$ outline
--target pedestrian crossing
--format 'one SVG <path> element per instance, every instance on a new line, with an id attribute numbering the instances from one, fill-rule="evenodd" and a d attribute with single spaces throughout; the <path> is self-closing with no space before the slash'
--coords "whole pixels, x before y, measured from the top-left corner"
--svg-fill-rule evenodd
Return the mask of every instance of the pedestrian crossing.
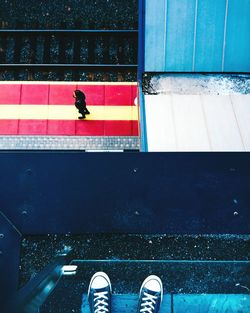
<path id="1" fill-rule="evenodd" d="M 0 85 L 0 135 L 33 135 L 76 136 L 138 136 L 138 108 L 135 104 L 137 89 L 136 83 L 92 83 L 38 82 L 2 82 Z M 78 120 L 78 112 L 74 105 L 74 100 L 71 93 L 76 89 L 81 89 L 86 95 L 87 106 L 91 114 L 86 116 L 85 120 Z"/>

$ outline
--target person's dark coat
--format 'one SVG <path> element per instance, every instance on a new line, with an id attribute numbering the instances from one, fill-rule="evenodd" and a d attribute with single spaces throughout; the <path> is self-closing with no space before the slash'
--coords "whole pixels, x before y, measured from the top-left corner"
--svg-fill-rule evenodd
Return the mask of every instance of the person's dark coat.
<path id="1" fill-rule="evenodd" d="M 86 114 L 90 114 L 90 113 L 87 108 L 86 105 L 86 99 L 85 95 L 82 91 L 78 90 L 75 90 L 75 97 L 76 95 L 75 102 L 75 106 L 78 110 L 81 115 L 82 113 L 82 115 L 84 118 Z"/>

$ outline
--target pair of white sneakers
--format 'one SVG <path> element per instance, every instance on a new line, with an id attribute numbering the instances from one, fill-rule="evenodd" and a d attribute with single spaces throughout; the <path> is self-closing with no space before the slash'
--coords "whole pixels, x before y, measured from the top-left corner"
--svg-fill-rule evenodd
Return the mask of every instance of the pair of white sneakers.
<path id="1" fill-rule="evenodd" d="M 106 273 L 102 272 L 96 272 L 91 279 L 89 286 L 88 293 L 88 299 L 91 313 L 112 313 L 111 300 L 112 292 L 110 279 Z M 163 296 L 163 287 L 161 279 L 157 276 L 153 275 L 149 275 L 143 282 L 140 290 L 138 308 L 137 313 L 158 313 L 159 311 Z"/>

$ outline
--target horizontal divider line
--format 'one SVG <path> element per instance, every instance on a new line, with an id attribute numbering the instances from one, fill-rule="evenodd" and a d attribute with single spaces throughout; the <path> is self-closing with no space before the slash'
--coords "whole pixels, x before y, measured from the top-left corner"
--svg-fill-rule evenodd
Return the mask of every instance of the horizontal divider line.
<path id="1" fill-rule="evenodd" d="M 124 33 L 137 34 L 139 31 L 136 29 L 126 29 L 122 30 L 116 29 L 117 30 L 107 29 L 104 30 L 100 29 L 2 29 L 1 28 L 0 33 L 105 33 L 111 34 L 114 33 L 119 34 Z"/>
<path id="2" fill-rule="evenodd" d="M 139 66 L 136 64 L 60 64 L 56 64 L 50 63 L 52 64 L 35 64 L 15 63 L 10 63 L 8 64 L 0 64 L 0 68 L 19 68 L 28 67 L 32 68 L 37 67 L 43 68 L 46 67 L 56 67 L 61 68 L 65 67 L 66 68 L 70 67 L 89 68 L 132 68 L 136 68 Z"/>
<path id="3" fill-rule="evenodd" d="M 93 259 L 87 260 L 72 260 L 69 264 L 76 263 L 124 263 L 208 263 L 221 264 L 219 263 L 233 264 L 237 263 L 244 264 L 250 264 L 250 262 L 249 260 L 243 261 L 245 260 L 154 260 L 113 260 L 115 259 L 109 260 L 91 260 Z"/>
<path id="4" fill-rule="evenodd" d="M 89 85 L 94 86 L 92 85 L 100 86 L 98 85 L 113 86 L 137 86 L 137 82 L 101 82 L 95 81 L 97 82 L 91 81 L 85 81 L 87 82 L 79 81 L 33 81 L 0 81 L 0 85 L 41 85 L 64 85 L 68 86 L 75 85 Z"/>

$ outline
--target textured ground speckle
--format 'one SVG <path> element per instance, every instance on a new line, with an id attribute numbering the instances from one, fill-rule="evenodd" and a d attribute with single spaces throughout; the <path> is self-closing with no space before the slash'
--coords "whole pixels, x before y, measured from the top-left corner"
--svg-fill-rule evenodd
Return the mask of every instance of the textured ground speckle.
<path id="1" fill-rule="evenodd" d="M 114 293 L 138 293 L 141 282 L 148 274 L 158 274 L 162 279 L 166 293 L 243 293 L 248 292 L 241 286 L 247 286 L 250 282 L 247 274 L 249 267 L 248 263 L 226 262 L 212 262 L 213 261 L 245 261 L 249 260 L 249 236 L 224 235 L 182 236 L 152 235 L 119 235 L 105 234 L 93 235 L 89 234 L 76 236 L 68 235 L 62 236 L 53 235 L 43 236 L 27 236 L 22 240 L 20 275 L 20 285 L 24 284 L 52 260 L 55 255 L 66 247 L 70 247 L 74 249 L 73 263 L 78 265 L 77 275 L 62 278 L 57 287 L 43 306 L 41 312 L 80 312 L 82 294 L 87 292 L 89 280 L 94 273 L 101 270 L 105 271 L 111 278 Z M 166 260 L 187 260 L 188 262 L 167 263 Z M 107 260 L 103 262 L 93 261 L 83 261 L 88 260 Z M 148 262 L 138 262 L 134 260 L 148 260 Z M 196 260 L 207 261 L 211 262 L 192 262 Z"/>
<path id="2" fill-rule="evenodd" d="M 97 0 L 93 1 L 85 0 L 56 0 L 52 1 L 30 0 L 4 0 L 0 2 L 0 22 L 3 28 L 15 29 L 20 28 L 34 28 L 47 29 L 51 28 L 62 29 L 72 29 L 76 28 L 85 29 L 137 29 L 138 0 L 129 0 L 125 2 L 122 0 Z"/>

